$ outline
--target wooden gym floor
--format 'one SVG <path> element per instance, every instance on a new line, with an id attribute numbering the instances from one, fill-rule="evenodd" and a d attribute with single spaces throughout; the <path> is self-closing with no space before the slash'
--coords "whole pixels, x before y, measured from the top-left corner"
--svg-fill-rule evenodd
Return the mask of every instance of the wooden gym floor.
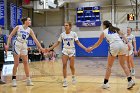
<path id="1" fill-rule="evenodd" d="M 112 70 L 112 75 L 111 75 L 109 83 L 110 83 L 110 88 L 108 89 L 102 89 L 101 87 L 103 82 L 106 66 L 107 62 L 107 58 L 103 58 L 85 57 L 77 57 L 75 61 L 76 74 L 77 80 L 77 82 L 74 86 L 71 82 L 71 75 L 69 65 L 68 66 L 68 87 L 63 88 L 62 85 L 62 79 L 63 81 L 62 72 L 62 66 L 61 59 L 58 59 L 54 62 L 43 61 L 41 62 L 31 62 L 30 65 L 30 72 L 32 80 L 34 84 L 34 86 L 28 86 L 24 85 L 26 84 L 25 80 L 26 80 L 24 72 L 23 66 L 24 65 L 20 64 L 18 69 L 17 76 L 18 81 L 17 82 L 18 86 L 16 87 L 11 87 L 11 76 L 5 76 L 4 79 L 5 80 L 7 84 L 3 85 L 0 85 L 0 93 L 140 93 L 140 58 L 136 58 L 134 59 L 135 63 L 136 74 L 135 77 L 133 77 L 136 83 L 136 85 L 131 90 L 127 90 L 127 80 L 119 64 L 117 58 L 115 61 Z"/>

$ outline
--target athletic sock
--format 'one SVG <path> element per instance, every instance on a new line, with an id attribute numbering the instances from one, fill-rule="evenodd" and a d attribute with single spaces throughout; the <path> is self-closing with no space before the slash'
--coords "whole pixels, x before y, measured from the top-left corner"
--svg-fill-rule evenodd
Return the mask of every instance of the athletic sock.
<path id="1" fill-rule="evenodd" d="M 12 76 L 12 80 L 17 78 L 16 77 L 16 76 Z"/>
<path id="2" fill-rule="evenodd" d="M 132 77 L 129 77 L 127 79 L 129 83 L 132 79 Z"/>
<path id="3" fill-rule="evenodd" d="M 108 80 L 106 79 L 104 79 L 104 84 L 108 83 Z"/>

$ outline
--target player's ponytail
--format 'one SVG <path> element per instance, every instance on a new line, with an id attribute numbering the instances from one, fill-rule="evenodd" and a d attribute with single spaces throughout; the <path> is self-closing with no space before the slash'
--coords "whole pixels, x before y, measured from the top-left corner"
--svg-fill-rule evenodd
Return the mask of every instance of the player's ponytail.
<path id="1" fill-rule="evenodd" d="M 119 31 L 120 29 L 117 27 L 115 27 L 111 24 L 113 23 L 111 23 L 107 20 L 103 22 L 103 24 L 107 29 L 108 27 L 109 31 L 115 33 Z"/>

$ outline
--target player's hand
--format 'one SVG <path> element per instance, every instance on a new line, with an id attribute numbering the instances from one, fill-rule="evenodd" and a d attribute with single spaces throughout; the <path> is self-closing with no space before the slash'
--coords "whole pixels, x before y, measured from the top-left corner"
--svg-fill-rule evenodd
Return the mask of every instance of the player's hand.
<path id="1" fill-rule="evenodd" d="M 49 52 L 50 50 L 51 49 L 47 48 L 46 47 L 45 52 Z"/>
<path id="2" fill-rule="evenodd" d="M 138 54 L 136 50 L 134 51 L 134 55 L 137 55 Z"/>
<path id="3" fill-rule="evenodd" d="M 40 49 L 44 54 L 45 50 L 44 48 L 40 48 Z"/>
<path id="4" fill-rule="evenodd" d="M 92 51 L 92 47 L 90 47 L 86 49 L 86 52 L 91 52 Z"/>

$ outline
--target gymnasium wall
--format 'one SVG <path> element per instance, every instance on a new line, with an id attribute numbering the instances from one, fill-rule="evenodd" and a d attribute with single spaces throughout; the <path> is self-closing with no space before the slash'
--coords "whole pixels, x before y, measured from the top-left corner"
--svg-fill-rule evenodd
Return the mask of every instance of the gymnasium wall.
<path id="1" fill-rule="evenodd" d="M 33 20 L 32 23 L 33 21 L 33 26 L 40 27 L 45 27 L 46 25 L 46 20 L 45 22 L 46 18 L 46 13 L 44 12 L 40 13 L 34 13 L 32 20 Z"/>
<path id="2" fill-rule="evenodd" d="M 46 26 L 62 26 L 64 23 L 64 9 L 63 8 L 58 10 L 52 11 L 47 11 L 46 14 Z"/>
<path id="3" fill-rule="evenodd" d="M 97 48 L 96 49 L 89 53 L 86 52 L 78 46 L 76 44 L 76 56 L 79 57 L 103 57 L 107 56 L 108 51 L 107 53 L 108 49 L 108 43 L 107 45 L 106 40 L 103 40 L 102 44 Z M 79 40 L 84 46 L 88 47 L 94 44 L 94 42 L 95 44 L 98 39 L 99 38 L 79 38 Z"/>
<path id="4" fill-rule="evenodd" d="M 51 26 L 47 27 L 33 27 L 34 32 L 36 36 L 40 43 L 41 40 L 44 41 L 45 47 L 47 47 L 48 48 L 50 44 L 50 43 L 54 42 L 54 43 L 58 40 L 59 36 L 62 31 L 62 27 L 60 26 Z M 61 52 L 61 46 L 62 45 L 58 46 L 55 50 L 57 54 L 60 54 Z"/>
<path id="5" fill-rule="evenodd" d="M 117 5 L 113 8 L 111 5 L 111 0 L 110 2 L 108 1 L 105 2 L 109 2 L 104 4 L 102 2 L 98 2 L 98 0 L 95 4 L 95 2 L 91 3 L 92 2 L 88 3 L 83 3 L 85 4 L 81 3 L 73 4 L 74 3 L 70 4 L 69 5 L 69 6 L 67 10 L 69 14 L 67 18 L 75 24 L 76 8 L 79 7 L 87 7 L 91 6 L 89 7 L 96 6 L 101 6 L 101 10 L 100 11 L 101 15 L 101 19 L 102 21 L 104 20 L 108 20 L 112 22 L 113 22 L 114 19 L 115 26 L 116 25 L 124 23 L 127 23 L 127 14 L 129 13 L 133 13 L 134 10 L 132 9 L 134 9 L 132 5 L 131 7 L 130 1 L 126 2 L 126 1 L 121 3 L 121 1 L 122 1 L 124 0 L 118 1 L 119 0 L 115 1 L 117 2 Z M 97 30 L 92 29 L 95 31 Z"/>

